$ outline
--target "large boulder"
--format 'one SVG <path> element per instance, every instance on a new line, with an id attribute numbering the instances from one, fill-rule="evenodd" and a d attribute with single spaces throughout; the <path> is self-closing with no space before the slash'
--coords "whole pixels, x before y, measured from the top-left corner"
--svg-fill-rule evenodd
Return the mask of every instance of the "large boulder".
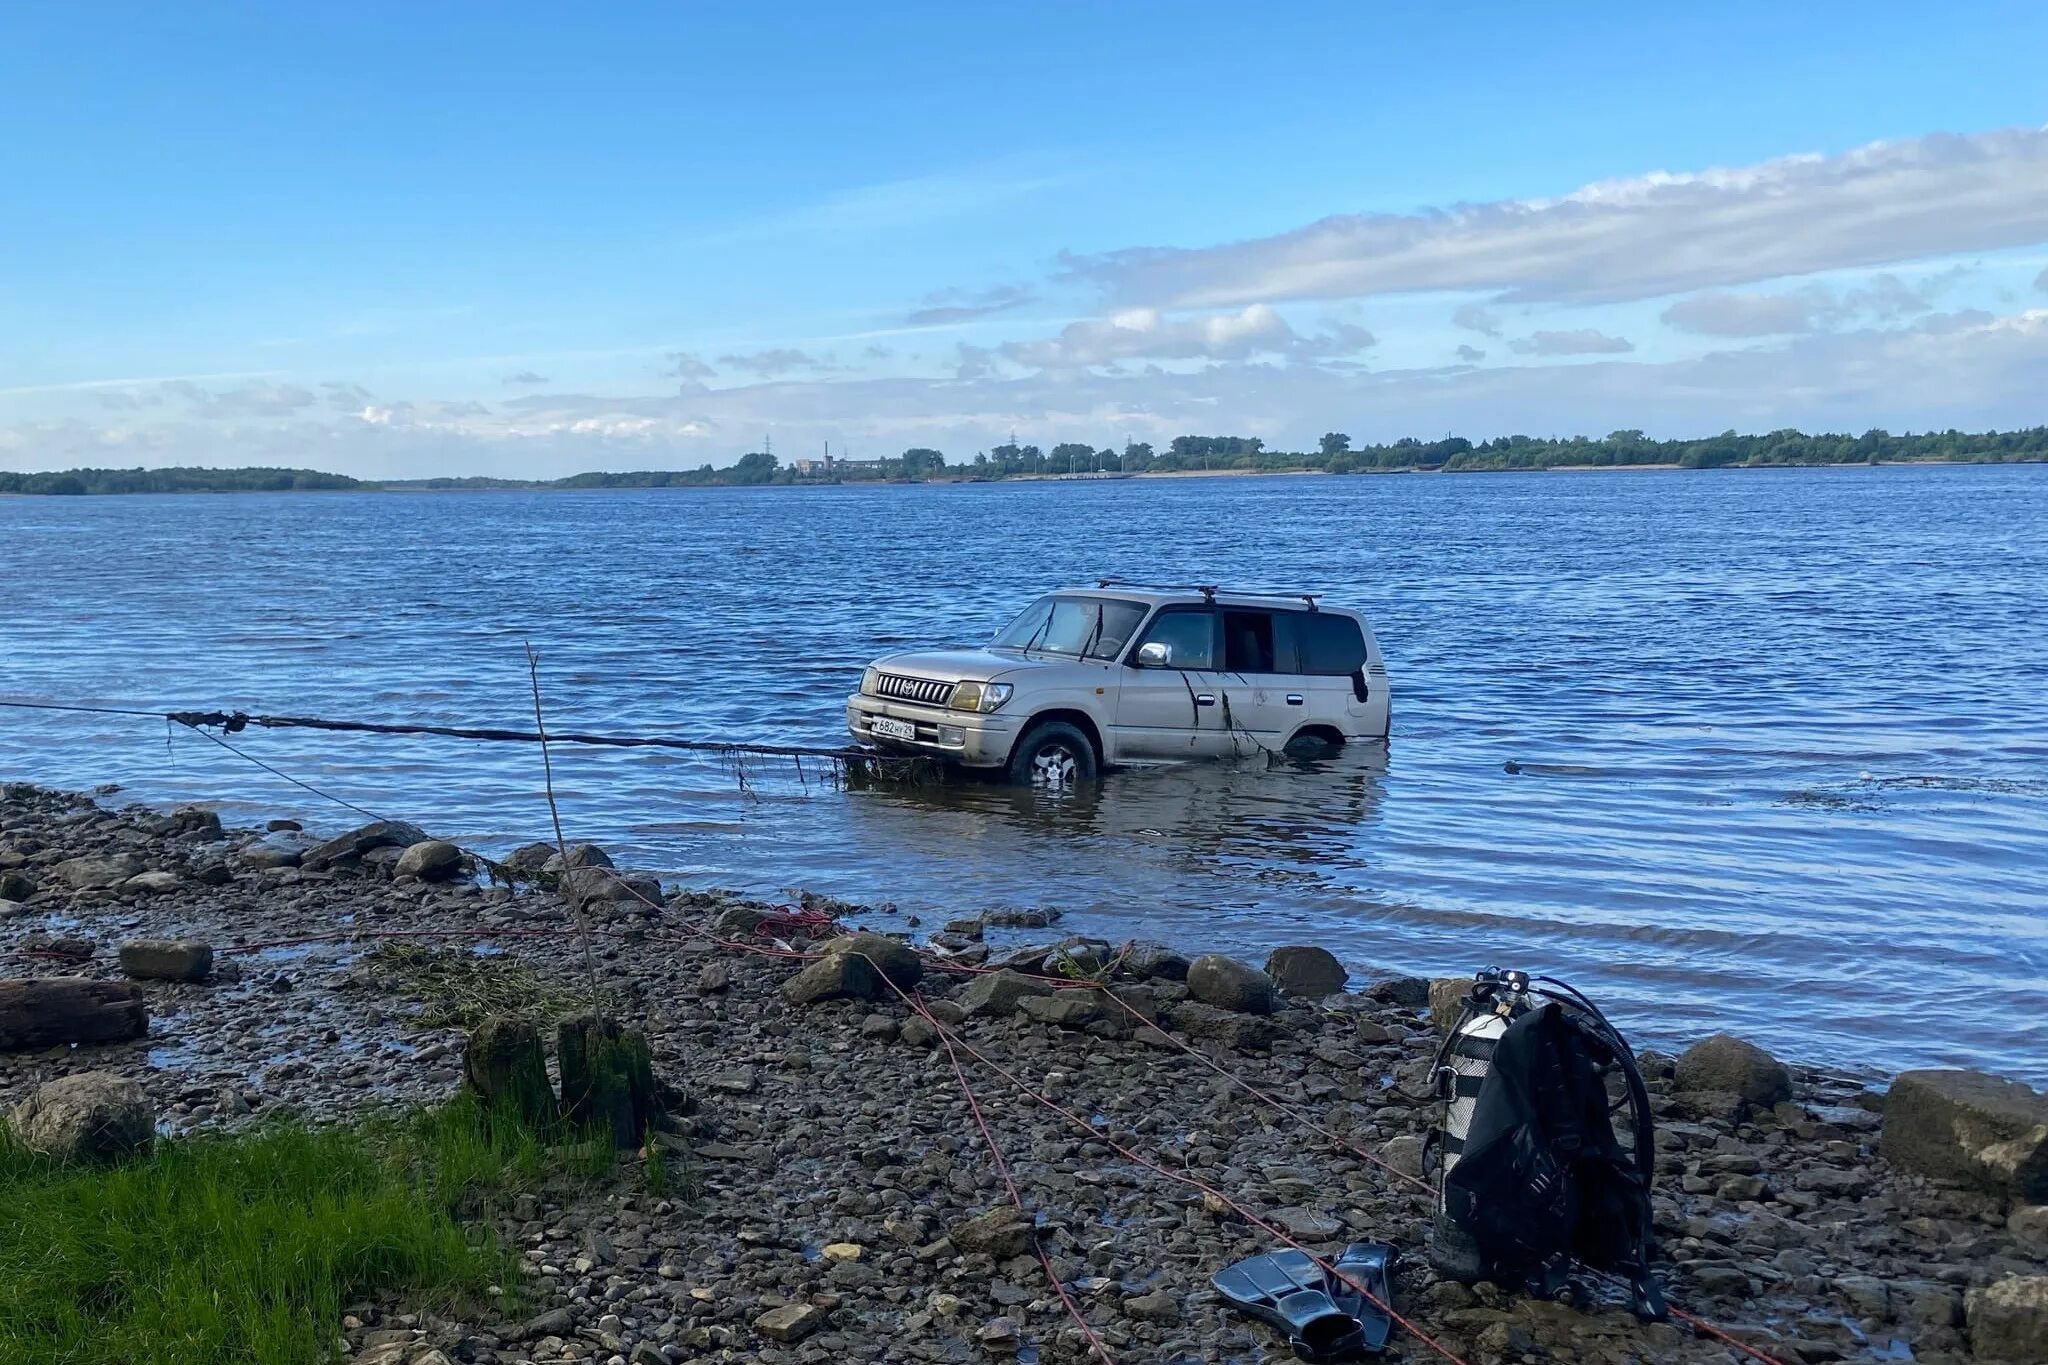
<path id="1" fill-rule="evenodd" d="M 50 876 L 59 883 L 75 890 L 92 890 L 112 888 L 143 871 L 145 866 L 138 857 L 128 854 L 77 857 L 54 863 L 49 870 Z"/>
<path id="2" fill-rule="evenodd" d="M 881 976 L 868 957 L 859 954 L 840 953 L 821 956 L 784 981 L 779 989 L 783 999 L 790 1004 L 813 1004 L 836 999 L 873 999 L 885 992 Z"/>
<path id="3" fill-rule="evenodd" d="M 1726 1034 L 1717 1034 L 1687 1049 L 1676 1061 L 1673 1085 L 1677 1092 L 1733 1095 L 1755 1108 L 1765 1109 L 1792 1097 L 1792 1077 L 1787 1067 L 1753 1044 Z"/>
<path id="4" fill-rule="evenodd" d="M 319 870 L 360 861 L 367 854 L 383 848 L 405 849 L 428 840 L 428 834 L 408 822 L 379 820 L 357 828 L 318 844 L 303 853 L 300 865 L 309 870 Z"/>
<path id="5" fill-rule="evenodd" d="M 505 866 L 523 874 L 530 875 L 541 870 L 558 854 L 555 845 L 546 842 L 536 841 L 521 846 L 510 853 L 503 861 Z"/>
<path id="6" fill-rule="evenodd" d="M 15 1138 L 28 1150 L 64 1162 L 113 1161 L 148 1149 L 154 1137 L 155 1112 L 140 1084 L 109 1072 L 82 1072 L 45 1083 L 15 1109 L 11 1120 Z"/>
<path id="7" fill-rule="evenodd" d="M 2037 1365 L 2048 1357 L 2048 1275 L 2013 1276 L 1967 1291 L 1965 1313 L 1972 1353 L 1976 1361 L 2004 1365 Z"/>
<path id="8" fill-rule="evenodd" d="M 454 843 L 443 840 L 425 840 L 407 847 L 393 867 L 393 877 L 410 877 L 425 881 L 443 881 L 454 877 L 462 870 L 464 855 Z"/>
<path id="9" fill-rule="evenodd" d="M 224 836 L 223 825 L 217 813 L 200 807 L 188 806 L 174 811 L 168 818 L 171 829 L 175 834 L 205 841 L 218 840 Z"/>
<path id="10" fill-rule="evenodd" d="M 1046 983 L 1006 969 L 977 975 L 960 994 L 958 1001 L 965 1015 L 1002 1017 L 1017 1011 L 1022 999 L 1050 994 L 1053 988 Z"/>
<path id="11" fill-rule="evenodd" d="M 828 956 L 851 954 L 865 957 L 889 981 L 906 990 L 918 984 L 923 974 L 923 961 L 913 949 L 901 941 L 874 933 L 855 933 L 834 938 L 823 945 L 822 952 Z"/>
<path id="12" fill-rule="evenodd" d="M 1473 982 L 1471 977 L 1434 978 L 1428 982 L 1427 1003 L 1432 1026 L 1439 1035 L 1448 1036 L 1457 1025 L 1463 1013 L 1463 1004 L 1470 993 Z"/>
<path id="13" fill-rule="evenodd" d="M 1264 973 L 1222 954 L 1203 954 L 1190 964 L 1186 980 L 1190 994 L 1197 1000 L 1221 1009 L 1250 1014 L 1270 1014 L 1276 1006 L 1273 980 Z"/>
<path id="14" fill-rule="evenodd" d="M 137 979 L 189 982 L 201 981 L 209 975 L 213 966 L 214 952 L 211 946 L 200 940 L 172 940 L 146 939 L 124 942 L 119 949 L 120 966 L 125 975 Z"/>
<path id="15" fill-rule="evenodd" d="M 1342 992 L 1348 979 L 1348 972 L 1330 951 L 1317 946 L 1284 946 L 1274 950 L 1266 960 L 1265 973 L 1279 990 L 1288 995 L 1315 999 Z"/>
<path id="16" fill-rule="evenodd" d="M 589 866 L 570 870 L 561 874 L 560 884 L 563 895 L 579 908 L 588 909 L 616 906 L 636 907 L 642 911 L 653 911 L 661 906 L 663 893 L 658 879 L 648 874 L 633 872 L 621 872 L 608 867 Z"/>
<path id="17" fill-rule="evenodd" d="M 599 846 L 589 843 L 581 843 L 569 846 L 558 854 L 552 851 L 543 861 L 543 871 L 559 872 L 591 868 L 613 868 L 617 865 L 610 856 Z"/>
<path id="18" fill-rule="evenodd" d="M 17 870 L 0 871 L 0 901 L 25 902 L 35 893 L 36 887 L 34 882 L 24 873 Z"/>
<path id="19" fill-rule="evenodd" d="M 1886 1098 L 1879 1149 L 1882 1156 L 1900 1169 L 1963 1183 L 1998 1193 L 2019 1204 L 2048 1203 L 2048 1097 L 2017 1081 L 1964 1070 L 1907 1071 L 1896 1078 Z"/>

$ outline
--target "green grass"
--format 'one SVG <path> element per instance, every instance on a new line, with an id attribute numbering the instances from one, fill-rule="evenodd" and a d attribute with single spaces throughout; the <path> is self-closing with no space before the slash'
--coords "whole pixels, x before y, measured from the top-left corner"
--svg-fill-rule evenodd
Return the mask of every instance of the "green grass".
<path id="1" fill-rule="evenodd" d="M 459 1101 L 444 1108 L 352 1128 L 316 1128 L 280 1121 L 241 1135 L 162 1141 L 148 1159 L 110 1168 L 58 1166 L 26 1153 L 0 1135 L 0 1361 L 32 1365 L 127 1361 L 180 1365 L 289 1365 L 332 1360 L 344 1307 L 366 1299 L 446 1310 L 486 1304 L 490 1285 L 516 1294 L 516 1261 L 477 1219 L 493 1205 L 562 1173 L 586 1180 L 609 1168 L 615 1153 L 598 1141 L 549 1150 L 541 1140 Z"/>

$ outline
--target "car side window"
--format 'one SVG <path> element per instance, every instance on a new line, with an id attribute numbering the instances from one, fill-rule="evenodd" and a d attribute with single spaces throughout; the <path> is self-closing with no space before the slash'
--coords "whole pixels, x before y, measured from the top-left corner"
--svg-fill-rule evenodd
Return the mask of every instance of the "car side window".
<path id="1" fill-rule="evenodd" d="M 1206 670 L 1215 667 L 1214 618 L 1209 611 L 1198 609 L 1169 609 L 1163 610 L 1146 630 L 1131 658 L 1142 666 L 1165 667 L 1189 670 Z M 1165 646 L 1165 659 L 1155 663 L 1147 663 L 1143 657 L 1153 645 Z"/>
<path id="2" fill-rule="evenodd" d="M 1266 674 L 1277 671 L 1274 614 L 1268 611 L 1250 610 L 1225 610 L 1222 614 L 1224 646 L 1224 669 L 1229 672 Z"/>
<path id="3" fill-rule="evenodd" d="M 1352 676 L 1366 668 L 1367 654 L 1363 636 L 1355 620 L 1325 612 L 1298 613 L 1294 619 L 1296 641 L 1300 659 L 1300 671 L 1305 674 L 1325 676 Z"/>

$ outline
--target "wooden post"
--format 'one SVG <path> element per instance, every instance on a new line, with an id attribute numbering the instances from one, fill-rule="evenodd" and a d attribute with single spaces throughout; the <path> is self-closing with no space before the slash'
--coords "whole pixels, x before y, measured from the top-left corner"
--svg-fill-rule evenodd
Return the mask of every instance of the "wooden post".
<path id="1" fill-rule="evenodd" d="M 648 1043 L 642 1033 L 624 1028 L 618 1021 L 589 1014 L 566 1017 L 558 1023 L 558 1052 L 564 1113 L 572 1123 L 594 1128 L 608 1127 L 619 1149 L 640 1147 L 657 1112 L 657 1098 Z"/>
<path id="2" fill-rule="evenodd" d="M 508 1114 L 535 1131 L 552 1124 L 558 1116 L 557 1102 L 549 1082 L 539 1033 L 533 1022 L 513 1016 L 499 1015 L 484 1019 L 469 1036 L 466 1044 L 465 1079 L 486 1110 Z"/>
<path id="3" fill-rule="evenodd" d="M 132 983 L 104 981 L 78 977 L 46 977 L 0 981 L 0 1050 L 25 1050 L 65 1044 L 117 1042 L 140 1038 L 147 1033 L 147 1013 L 142 989 Z"/>

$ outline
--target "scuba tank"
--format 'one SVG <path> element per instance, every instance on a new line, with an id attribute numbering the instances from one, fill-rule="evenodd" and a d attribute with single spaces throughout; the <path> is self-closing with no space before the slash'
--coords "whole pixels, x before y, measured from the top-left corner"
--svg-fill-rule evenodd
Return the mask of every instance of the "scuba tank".
<path id="1" fill-rule="evenodd" d="M 1654 1178 L 1654 1129 L 1645 1088 L 1627 1042 L 1591 1001 L 1564 982 L 1491 967 L 1478 972 L 1431 1070 L 1440 1119 L 1425 1145 L 1425 1165 L 1434 1162 L 1440 1179 L 1428 1257 L 1441 1275 L 1464 1282 L 1522 1283 L 1544 1298 L 1566 1295 L 1573 1262 L 1618 1274 L 1631 1284 L 1633 1311 L 1647 1320 L 1663 1318 L 1666 1306 L 1647 1269 L 1652 1243 L 1650 1191 Z"/>

